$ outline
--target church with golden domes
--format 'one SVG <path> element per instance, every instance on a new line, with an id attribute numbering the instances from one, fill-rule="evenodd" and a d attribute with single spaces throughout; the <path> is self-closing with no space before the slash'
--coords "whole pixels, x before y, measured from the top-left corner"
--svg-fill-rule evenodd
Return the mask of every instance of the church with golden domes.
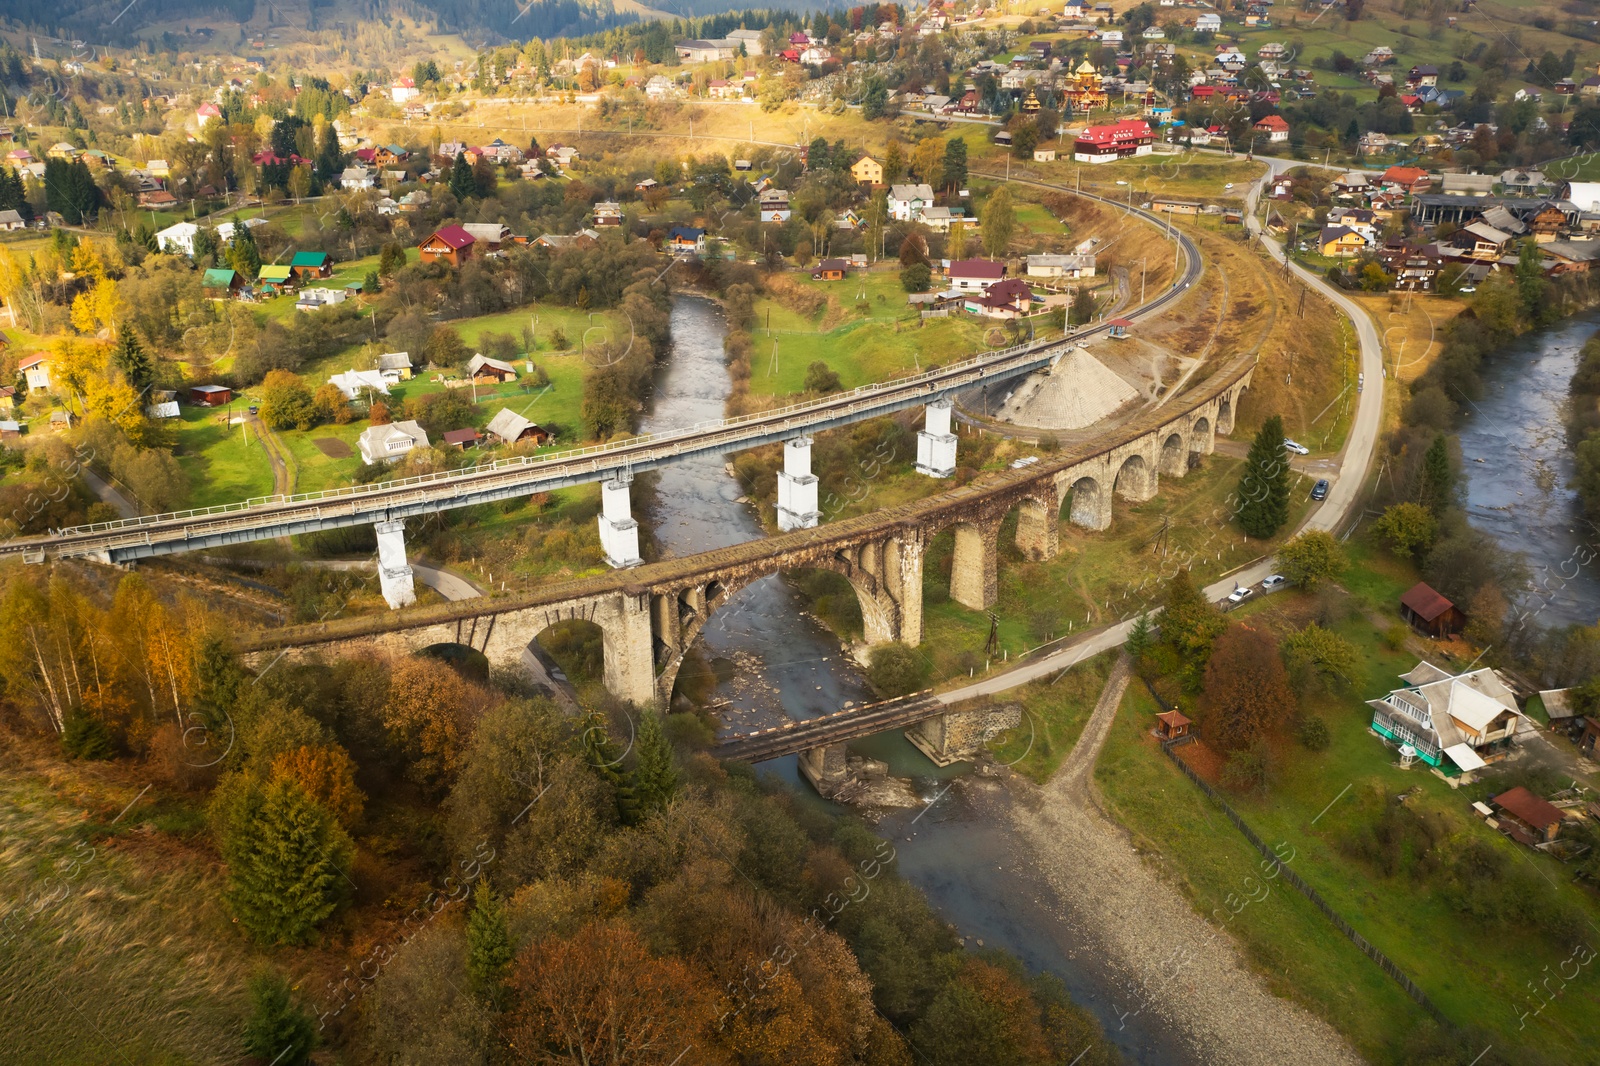
<path id="1" fill-rule="evenodd" d="M 1103 78 L 1088 59 L 1084 59 L 1068 78 L 1061 91 L 1064 112 L 1084 112 L 1108 106 L 1109 98 L 1103 87 Z"/>

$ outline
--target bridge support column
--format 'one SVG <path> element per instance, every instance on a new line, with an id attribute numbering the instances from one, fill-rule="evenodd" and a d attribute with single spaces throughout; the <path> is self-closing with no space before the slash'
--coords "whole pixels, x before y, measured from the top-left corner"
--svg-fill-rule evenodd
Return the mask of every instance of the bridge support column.
<path id="1" fill-rule="evenodd" d="M 642 561 L 639 553 L 637 524 L 631 517 L 630 483 L 631 475 L 624 472 L 602 484 L 602 512 L 598 519 L 601 544 L 608 563 L 614 568 L 625 568 L 639 565 Z"/>
<path id="2" fill-rule="evenodd" d="M 818 507 L 818 479 L 811 471 L 811 456 L 812 438 L 802 436 L 786 442 L 784 450 L 784 468 L 778 475 L 777 521 L 780 529 L 784 532 L 818 526 L 821 517 Z"/>
<path id="3" fill-rule="evenodd" d="M 998 554 L 997 546 L 998 526 L 988 523 L 982 525 L 962 523 L 955 528 L 950 595 L 955 601 L 975 610 L 985 610 L 993 605 L 997 598 Z"/>
<path id="4" fill-rule="evenodd" d="M 797 760 L 802 773 L 824 798 L 830 798 L 839 792 L 849 780 L 846 756 L 846 744 L 838 743 L 801 752 Z"/>
<path id="5" fill-rule="evenodd" d="M 929 403 L 926 408 L 925 430 L 918 433 L 916 470 L 928 476 L 942 478 L 953 476 L 956 464 L 957 440 L 951 432 L 953 402 L 947 398 L 942 398 Z"/>
<path id="6" fill-rule="evenodd" d="M 381 591 L 391 609 L 398 609 L 414 603 L 416 599 L 413 571 L 407 562 L 404 539 L 404 523 L 401 519 L 375 523 L 379 555 L 378 568 Z"/>
<path id="7" fill-rule="evenodd" d="M 656 694 L 650 593 L 641 591 L 621 593 L 613 607 L 594 618 L 603 631 L 604 685 L 613 695 L 641 706 L 653 706 Z"/>
<path id="8" fill-rule="evenodd" d="M 1047 504 L 1031 499 L 1025 499 L 1019 507 L 1015 543 L 1020 553 L 1030 560 L 1041 561 L 1053 558 L 1058 554 L 1060 545 L 1058 515 L 1060 508 L 1059 499 Z"/>
<path id="9" fill-rule="evenodd" d="M 981 752 L 989 741 L 1000 734 L 1021 724 L 1022 712 L 1020 704 L 1010 703 L 967 710 L 953 711 L 924 720 L 904 731 L 904 735 L 935 764 L 944 767 Z"/>

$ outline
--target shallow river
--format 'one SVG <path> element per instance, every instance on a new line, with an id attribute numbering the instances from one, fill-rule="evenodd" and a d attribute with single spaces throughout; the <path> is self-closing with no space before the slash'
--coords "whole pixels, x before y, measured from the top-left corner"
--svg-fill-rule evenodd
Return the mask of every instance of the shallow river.
<path id="1" fill-rule="evenodd" d="M 1195 1062 L 1156 1018 L 1131 1018 L 1120 1029 L 1116 994 L 1107 971 L 1079 945 L 1043 902 L 1050 896 L 1007 824 L 1003 791 L 972 805 L 952 782 L 965 768 L 937 769 L 896 731 L 851 745 L 851 752 L 886 761 L 895 775 L 911 779 L 929 806 L 887 817 L 878 829 L 894 841 L 903 875 L 918 885 L 970 944 L 1009 949 L 1032 969 L 1052 972 L 1065 982 L 1074 999 L 1097 1015 L 1110 1038 L 1131 1062 L 1163 1065 Z M 782 714 L 800 720 L 872 699 L 861 673 L 833 635 L 804 611 L 804 598 L 775 576 L 751 584 L 712 618 L 703 635 L 703 650 L 720 668 L 715 700 L 728 702 L 722 720 L 741 731 L 779 723 Z M 708 457 L 663 467 L 650 518 L 664 556 L 687 555 L 765 536 L 750 506 L 739 502 L 746 490 L 727 471 L 722 460 Z M 645 432 L 665 432 L 722 416 L 732 386 L 723 359 L 724 319 L 714 302 L 681 295 L 672 304 L 673 353 L 657 381 L 652 408 L 641 424 Z M 809 802 L 827 806 L 800 775 L 793 757 L 762 764 L 760 769 L 785 781 Z"/>
<path id="2" fill-rule="evenodd" d="M 1600 558 L 1585 564 L 1583 550 L 1593 553 L 1600 547 L 1600 532 L 1585 519 L 1571 482 L 1575 473 L 1574 457 L 1565 440 L 1563 419 L 1569 384 L 1583 343 L 1600 328 L 1600 310 L 1576 315 L 1553 327 L 1519 338 L 1484 366 L 1485 397 L 1473 404 L 1455 396 L 1471 413 L 1459 434 L 1470 521 L 1504 546 L 1524 554 L 1535 588 L 1525 604 L 1541 625 L 1594 624 L 1600 614 Z"/>

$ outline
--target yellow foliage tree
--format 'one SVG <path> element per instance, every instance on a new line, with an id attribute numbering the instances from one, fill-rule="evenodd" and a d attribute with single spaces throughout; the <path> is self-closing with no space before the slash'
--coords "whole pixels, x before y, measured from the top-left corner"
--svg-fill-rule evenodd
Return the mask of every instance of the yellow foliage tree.
<path id="1" fill-rule="evenodd" d="M 73 395 L 81 397 L 87 390 L 89 382 L 97 378 L 103 379 L 106 367 L 106 352 L 103 346 L 73 338 L 62 338 L 55 343 L 51 369 L 52 376 Z"/>
<path id="2" fill-rule="evenodd" d="M 96 377 L 88 381 L 85 396 L 85 407 L 88 414 L 101 418 L 117 426 L 135 444 L 143 444 L 148 434 L 149 424 L 142 411 L 142 396 L 125 381 Z"/>
<path id="3" fill-rule="evenodd" d="M 87 277 L 96 282 L 103 281 L 106 275 L 104 262 L 97 246 L 92 242 L 85 240 L 79 242 L 73 249 L 70 255 L 68 269 L 78 277 Z"/>
<path id="4" fill-rule="evenodd" d="M 464 740 L 483 702 L 482 693 L 467 682 L 449 665 L 434 659 L 415 657 L 399 661 L 392 670 L 389 695 L 381 711 L 384 724 L 409 763 L 408 772 L 413 779 L 425 785 L 440 785 L 453 774 L 461 756 Z"/>
<path id="5" fill-rule="evenodd" d="M 75 297 L 71 306 L 71 320 L 74 327 L 84 334 L 95 334 L 102 328 L 113 330 L 122 305 L 116 281 L 109 278 L 102 278 L 87 291 Z"/>
<path id="6" fill-rule="evenodd" d="M 343 748 L 332 746 L 303 746 L 278 754 L 272 762 L 271 775 L 272 780 L 287 779 L 297 782 L 313 800 L 334 816 L 341 826 L 348 829 L 358 821 L 364 808 L 365 795 L 355 784 L 355 765 Z"/>

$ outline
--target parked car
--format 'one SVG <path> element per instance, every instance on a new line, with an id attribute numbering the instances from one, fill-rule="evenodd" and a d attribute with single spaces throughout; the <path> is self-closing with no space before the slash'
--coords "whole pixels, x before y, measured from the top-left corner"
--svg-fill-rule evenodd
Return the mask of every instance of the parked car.
<path id="1" fill-rule="evenodd" d="M 1285 438 L 1283 442 L 1284 448 L 1293 453 L 1304 456 L 1310 454 L 1310 449 L 1302 445 L 1291 439 Z"/>
<path id="2" fill-rule="evenodd" d="M 1253 587 L 1236 587 L 1232 593 L 1226 598 L 1228 602 L 1234 604 L 1241 603 L 1253 593 Z"/>
<path id="3" fill-rule="evenodd" d="M 1287 579 L 1281 574 L 1273 574 L 1263 579 L 1262 584 L 1263 590 L 1269 590 L 1276 589 L 1283 586 L 1287 583 Z"/>
<path id="4" fill-rule="evenodd" d="M 1360 393 L 1364 390 L 1364 373 L 1358 373 L 1357 391 Z"/>
<path id="5" fill-rule="evenodd" d="M 1314 486 L 1310 495 L 1312 500 L 1321 501 L 1327 497 L 1331 483 L 1326 479 L 1319 479 Z"/>

